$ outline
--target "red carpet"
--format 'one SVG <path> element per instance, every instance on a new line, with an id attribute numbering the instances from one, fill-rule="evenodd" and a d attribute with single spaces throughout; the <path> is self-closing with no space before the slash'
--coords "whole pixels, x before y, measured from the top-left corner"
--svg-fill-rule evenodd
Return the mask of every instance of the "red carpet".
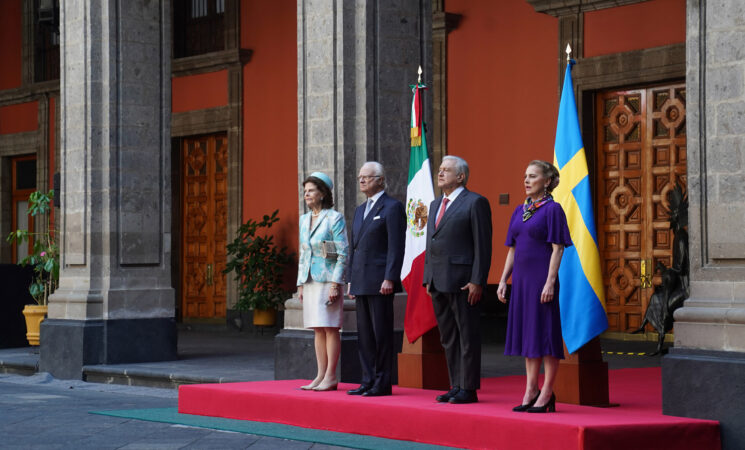
<path id="1" fill-rule="evenodd" d="M 182 385 L 179 390 L 179 413 L 279 423 L 311 428 L 466 448 L 531 449 L 539 448 L 562 449 L 690 449 L 700 450 L 721 448 L 718 422 L 661 415 L 661 388 L 659 368 L 645 369 L 623 369 L 610 371 L 610 400 L 621 405 L 610 409 L 557 404 L 557 413 L 541 414 L 513 413 L 510 408 L 520 402 L 525 378 L 518 376 L 483 379 L 478 404 L 461 405 L 439 404 L 433 399 L 438 392 L 395 387 L 391 397 L 364 398 L 346 395 L 345 391 L 357 385 L 341 384 L 338 391 L 326 392 L 303 391 L 297 388 L 306 381 L 291 380 L 202 385 Z"/>

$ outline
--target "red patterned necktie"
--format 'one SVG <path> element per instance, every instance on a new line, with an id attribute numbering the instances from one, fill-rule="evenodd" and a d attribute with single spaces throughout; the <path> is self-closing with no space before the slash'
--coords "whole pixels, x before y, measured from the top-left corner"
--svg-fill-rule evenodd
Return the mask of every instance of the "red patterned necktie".
<path id="1" fill-rule="evenodd" d="M 446 196 L 442 201 L 442 206 L 441 204 L 440 210 L 436 219 L 435 228 L 437 228 L 445 212 L 449 200 Z"/>

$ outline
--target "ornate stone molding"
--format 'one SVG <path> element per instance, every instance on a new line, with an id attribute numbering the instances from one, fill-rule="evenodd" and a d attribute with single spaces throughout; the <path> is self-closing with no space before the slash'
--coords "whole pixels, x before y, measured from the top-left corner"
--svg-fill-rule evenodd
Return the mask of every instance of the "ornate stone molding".
<path id="1" fill-rule="evenodd" d="M 432 24 L 433 32 L 445 32 L 446 34 L 453 30 L 457 28 L 462 18 L 462 15 L 454 13 L 450 13 L 443 11 L 437 11 L 433 13 L 433 19 Z"/>
<path id="2" fill-rule="evenodd" d="M 579 13 L 633 4 L 642 2 L 647 0 L 525 0 L 534 8 L 536 12 L 543 13 L 556 17 L 569 14 Z"/>
<path id="3" fill-rule="evenodd" d="M 40 144 L 40 136 L 37 130 L 28 132 L 0 135 L 0 157 L 5 156 L 12 156 L 33 153 L 37 150 Z"/>
<path id="4" fill-rule="evenodd" d="M 594 89 L 629 84 L 637 84 L 685 78 L 685 43 L 680 43 L 646 49 L 579 59 L 573 69 L 572 76 L 576 84 L 584 89 Z"/>
<path id="5" fill-rule="evenodd" d="M 46 94 L 54 95 L 58 96 L 60 91 L 60 85 L 59 80 L 52 80 L 43 82 L 30 84 L 22 87 L 0 91 L 0 106 L 4 106 L 12 104 L 22 103 L 30 101 L 35 101 Z"/>
<path id="6" fill-rule="evenodd" d="M 176 59 L 172 59 L 172 75 L 176 77 L 212 72 L 219 70 L 227 69 L 234 66 L 240 66 L 244 65 L 250 61 L 253 51 L 249 49 L 242 49 L 237 48 L 233 49 Z"/>
<path id="7" fill-rule="evenodd" d="M 219 107 L 172 114 L 171 118 L 172 136 L 173 138 L 204 134 L 209 134 L 227 131 L 230 126 L 230 111 L 228 106 Z"/>

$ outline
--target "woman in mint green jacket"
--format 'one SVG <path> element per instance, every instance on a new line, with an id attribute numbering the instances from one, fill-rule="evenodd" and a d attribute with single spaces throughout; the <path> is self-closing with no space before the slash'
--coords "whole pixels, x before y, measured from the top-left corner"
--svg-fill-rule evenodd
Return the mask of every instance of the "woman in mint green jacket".
<path id="1" fill-rule="evenodd" d="M 346 267 L 348 242 L 345 222 L 342 214 L 332 209 L 333 205 L 332 191 L 333 183 L 327 175 L 321 172 L 313 172 L 303 183 L 305 202 L 310 211 L 299 218 L 299 262 L 297 283 L 299 300 L 303 303 L 303 313 L 304 327 L 314 329 L 314 340 L 318 371 L 315 379 L 301 389 L 321 391 L 336 390 L 338 382 L 336 372 L 340 351 L 340 331 L 343 315 L 343 295 L 344 275 Z"/>

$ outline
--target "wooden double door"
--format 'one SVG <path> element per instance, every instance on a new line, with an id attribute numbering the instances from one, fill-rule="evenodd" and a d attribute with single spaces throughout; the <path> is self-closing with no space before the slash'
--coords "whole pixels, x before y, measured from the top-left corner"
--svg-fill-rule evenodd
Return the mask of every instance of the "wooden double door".
<path id="1" fill-rule="evenodd" d="M 227 137 L 223 134 L 182 139 L 181 148 L 182 200 L 181 209 L 182 213 L 181 282 L 182 319 L 209 318 L 225 317 L 226 303 L 226 277 L 222 272 L 226 264 L 227 216 L 227 172 L 228 156 Z"/>
<path id="2" fill-rule="evenodd" d="M 596 96 L 596 213 L 598 217 L 598 241 L 603 269 L 609 330 L 627 332 L 635 330 L 640 326 L 654 287 L 660 283 L 659 273 L 654 273 L 657 262 L 663 262 L 668 268 L 672 261 L 673 234 L 670 230 L 667 193 L 679 182 L 686 188 L 686 122 L 685 106 L 686 92 L 684 83 L 643 89 L 605 92 Z"/>

